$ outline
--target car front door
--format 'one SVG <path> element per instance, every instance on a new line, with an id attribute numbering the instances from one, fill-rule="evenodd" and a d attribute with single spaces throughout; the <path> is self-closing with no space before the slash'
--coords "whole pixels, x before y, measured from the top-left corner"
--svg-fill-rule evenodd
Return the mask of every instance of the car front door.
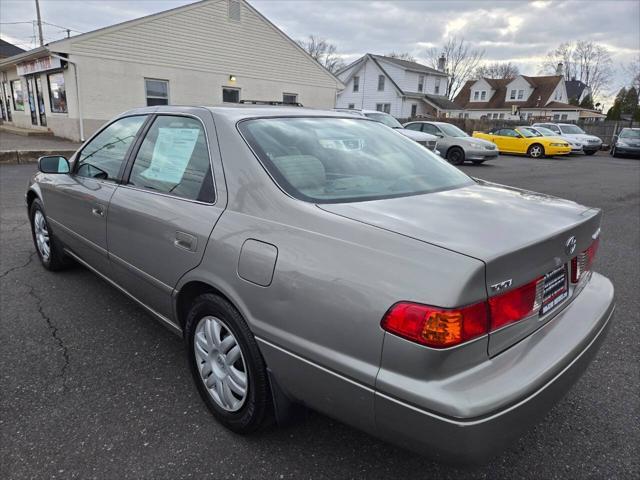
<path id="1" fill-rule="evenodd" d="M 188 109 L 190 115 L 170 113 L 154 116 L 142 138 L 137 143 L 126 170 L 124 182 L 118 187 L 111 200 L 107 225 L 107 237 L 113 278 L 122 287 L 147 306 L 167 319 L 172 318 L 171 294 L 179 279 L 200 263 L 212 229 L 226 205 L 226 194 L 217 144 L 210 147 L 209 141 L 217 139 L 211 113 L 203 109 Z"/>
<path id="2" fill-rule="evenodd" d="M 423 126 L 423 132 L 431 134 L 437 137 L 437 149 L 443 154 L 441 155 L 446 155 L 447 150 L 451 145 L 451 139 L 444 134 L 438 127 L 434 125 L 426 122 Z"/>
<path id="3" fill-rule="evenodd" d="M 103 274 L 108 274 L 109 264 L 107 251 L 106 230 L 109 202 L 115 190 L 128 154 L 147 117 L 146 115 L 138 115 L 118 119 L 100 131 L 72 157 L 72 172 L 68 175 L 58 175 L 50 182 L 42 183 L 43 198 L 47 216 L 60 240 L 78 257 Z"/>

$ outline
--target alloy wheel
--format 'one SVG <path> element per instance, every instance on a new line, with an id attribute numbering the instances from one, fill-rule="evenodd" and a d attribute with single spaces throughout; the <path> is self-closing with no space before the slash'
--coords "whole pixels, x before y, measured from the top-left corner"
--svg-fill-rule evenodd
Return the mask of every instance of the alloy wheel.
<path id="1" fill-rule="evenodd" d="M 50 238 L 46 219 L 40 210 L 36 210 L 33 221 L 34 225 L 34 233 L 38 250 L 42 258 L 45 262 L 49 260 L 51 252 L 50 243 Z"/>
<path id="2" fill-rule="evenodd" d="M 536 146 L 531 147 L 530 152 L 531 157 L 535 158 L 539 158 L 542 154 L 542 149 L 541 147 L 536 145 Z"/>
<path id="3" fill-rule="evenodd" d="M 200 378 L 214 402 L 223 409 L 230 412 L 235 412 L 243 406 L 247 397 L 248 389 L 248 372 L 241 348 L 236 338 L 224 322 L 215 316 L 206 316 L 199 321 L 196 327 L 194 338 L 194 348 L 196 364 L 200 373 Z"/>

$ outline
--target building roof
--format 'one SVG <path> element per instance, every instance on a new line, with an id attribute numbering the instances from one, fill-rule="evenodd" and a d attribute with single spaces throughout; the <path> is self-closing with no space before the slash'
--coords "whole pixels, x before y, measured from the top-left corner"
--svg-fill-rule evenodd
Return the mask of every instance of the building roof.
<path id="1" fill-rule="evenodd" d="M 410 70 L 415 72 L 426 73 L 434 75 L 447 76 L 444 72 L 438 70 L 421 64 L 416 62 L 401 59 L 385 56 L 380 55 L 368 54 L 377 59 L 386 61 L 394 64 L 406 70 Z"/>
<path id="2" fill-rule="evenodd" d="M 445 95 L 425 94 L 424 96 L 426 101 L 436 106 L 437 108 L 445 110 L 454 110 L 459 108 L 455 103 L 448 99 Z"/>
<path id="3" fill-rule="evenodd" d="M 484 78 L 492 87 L 495 91 L 489 100 L 485 102 L 471 102 L 471 87 L 478 80 L 471 80 L 467 81 L 455 98 L 454 103 L 458 109 L 509 109 L 514 105 L 523 108 L 554 108 L 554 103 L 558 108 L 562 107 L 569 108 L 568 104 L 557 102 L 552 102 L 547 105 L 548 101 L 559 83 L 563 80 L 563 76 L 549 76 L 531 77 L 520 75 L 534 88 L 526 101 L 507 101 L 507 85 L 513 81 L 513 79 L 492 79 Z"/>
<path id="4" fill-rule="evenodd" d="M 13 56 L 25 52 L 25 50 L 14 45 L 1 39 L 0 40 L 0 58 L 5 58 Z"/>
<path id="5" fill-rule="evenodd" d="M 574 80 L 566 81 L 565 82 L 567 93 L 569 99 L 580 99 L 584 90 L 588 88 L 586 84 L 580 80 Z"/>

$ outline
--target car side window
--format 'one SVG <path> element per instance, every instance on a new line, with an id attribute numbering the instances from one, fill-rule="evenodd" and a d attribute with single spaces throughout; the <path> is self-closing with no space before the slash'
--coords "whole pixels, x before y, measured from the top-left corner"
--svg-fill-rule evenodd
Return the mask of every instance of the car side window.
<path id="1" fill-rule="evenodd" d="M 206 137 L 203 126 L 200 121 L 190 117 L 163 115 L 156 118 L 146 135 L 135 158 L 128 184 L 141 188 L 187 199 L 214 203 L 214 188 Z"/>
<path id="2" fill-rule="evenodd" d="M 147 117 L 146 114 L 119 119 L 105 128 L 84 147 L 78 156 L 78 164 L 74 174 L 82 177 L 95 178 L 103 180 L 113 180 L 117 179 L 120 169 L 137 134 Z"/>
<path id="3" fill-rule="evenodd" d="M 422 128 L 421 124 L 417 123 L 413 123 L 408 125 L 404 128 L 411 130 L 417 131 L 421 131 L 422 129 Z"/>
<path id="4" fill-rule="evenodd" d="M 502 136 L 513 137 L 518 137 L 520 136 L 515 130 L 511 129 L 501 129 L 497 134 Z"/>
<path id="5" fill-rule="evenodd" d="M 440 133 L 438 129 L 434 126 L 430 124 L 424 124 L 423 129 L 424 132 L 434 135 L 436 135 Z"/>

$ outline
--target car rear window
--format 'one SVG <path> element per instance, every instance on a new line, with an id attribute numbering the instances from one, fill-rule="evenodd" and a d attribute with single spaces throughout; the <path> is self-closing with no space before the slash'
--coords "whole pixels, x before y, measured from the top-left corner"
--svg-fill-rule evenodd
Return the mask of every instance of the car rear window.
<path id="1" fill-rule="evenodd" d="M 461 187 L 474 183 L 472 179 L 424 147 L 380 123 L 365 119 L 311 117 L 277 118 L 248 119 L 239 123 L 239 130 L 267 170 L 279 185 L 293 197 L 315 203 L 333 203 L 369 200 L 421 194 Z"/>

